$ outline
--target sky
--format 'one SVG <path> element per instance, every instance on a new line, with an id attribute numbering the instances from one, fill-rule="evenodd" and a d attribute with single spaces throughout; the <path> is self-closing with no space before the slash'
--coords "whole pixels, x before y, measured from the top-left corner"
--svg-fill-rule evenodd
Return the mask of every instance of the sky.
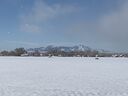
<path id="1" fill-rule="evenodd" d="M 103 49 L 107 50 L 124 52 L 128 52 L 128 42 L 127 44 L 128 38 L 128 1 L 126 0 L 0 0 L 0 50 L 4 50 L 5 49 L 10 50 L 14 49 L 18 47 L 31 48 L 40 47 L 49 45 L 66 46 L 70 46 L 82 44 L 96 49 Z"/>

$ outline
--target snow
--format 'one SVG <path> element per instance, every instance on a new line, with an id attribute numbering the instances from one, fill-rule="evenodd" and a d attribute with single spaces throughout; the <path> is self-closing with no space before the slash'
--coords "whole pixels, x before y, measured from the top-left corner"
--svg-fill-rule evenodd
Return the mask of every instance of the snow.
<path id="1" fill-rule="evenodd" d="M 54 57 L 50 58 L 46 57 L 0 57 L 0 96 L 128 96 L 128 58 L 99 58 L 99 60 L 94 59 L 96 58 L 82 57 Z"/>

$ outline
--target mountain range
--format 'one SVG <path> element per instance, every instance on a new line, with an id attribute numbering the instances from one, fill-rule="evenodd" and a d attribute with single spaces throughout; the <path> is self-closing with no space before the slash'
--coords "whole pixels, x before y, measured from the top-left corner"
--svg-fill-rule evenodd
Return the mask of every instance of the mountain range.
<path id="1" fill-rule="evenodd" d="M 31 48 L 27 49 L 27 52 L 36 52 L 34 51 L 43 52 L 47 52 L 51 50 L 56 50 L 66 52 L 79 51 L 92 51 L 96 49 L 93 49 L 89 47 L 84 45 L 79 44 L 81 45 L 69 46 L 71 47 L 67 46 L 55 46 L 51 45 L 44 47 L 35 48 Z M 103 52 L 107 52 L 107 51 L 100 49 L 102 50 L 96 50 L 97 51 Z"/>

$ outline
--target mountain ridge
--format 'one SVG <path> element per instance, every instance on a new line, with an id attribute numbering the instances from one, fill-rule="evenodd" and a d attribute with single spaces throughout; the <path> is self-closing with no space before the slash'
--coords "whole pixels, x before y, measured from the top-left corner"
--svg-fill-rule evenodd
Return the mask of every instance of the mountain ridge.
<path id="1" fill-rule="evenodd" d="M 79 51 L 84 51 L 82 52 L 87 51 L 94 51 L 92 50 L 103 52 L 110 52 L 102 49 L 93 49 L 90 47 L 80 44 L 79 45 L 69 46 L 59 46 L 49 45 L 45 47 L 31 48 L 25 50 L 28 52 L 33 52 L 37 51 L 42 52 L 47 52 L 51 50 L 56 50 L 66 52 Z"/>

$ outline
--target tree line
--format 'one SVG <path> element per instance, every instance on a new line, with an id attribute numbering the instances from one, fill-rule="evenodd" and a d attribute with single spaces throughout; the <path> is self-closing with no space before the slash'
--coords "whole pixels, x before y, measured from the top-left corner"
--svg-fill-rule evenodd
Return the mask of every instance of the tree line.
<path id="1" fill-rule="evenodd" d="M 14 50 L 10 51 L 4 50 L 0 52 L 0 55 L 3 56 L 21 56 L 21 54 L 24 54 L 28 52 L 23 48 L 17 48 Z"/>
<path id="2" fill-rule="evenodd" d="M 17 48 L 11 51 L 9 51 L 5 50 L 0 52 L 0 56 L 52 56 L 67 57 L 113 57 L 111 56 L 120 57 L 128 57 L 128 54 L 127 53 L 123 54 L 125 53 L 110 53 L 110 52 L 108 53 L 104 52 L 100 52 L 96 50 L 92 50 L 80 51 L 71 51 L 67 52 L 55 49 L 51 49 L 46 52 L 43 53 L 37 50 L 32 52 L 29 52 L 27 51 L 23 48 Z"/>

